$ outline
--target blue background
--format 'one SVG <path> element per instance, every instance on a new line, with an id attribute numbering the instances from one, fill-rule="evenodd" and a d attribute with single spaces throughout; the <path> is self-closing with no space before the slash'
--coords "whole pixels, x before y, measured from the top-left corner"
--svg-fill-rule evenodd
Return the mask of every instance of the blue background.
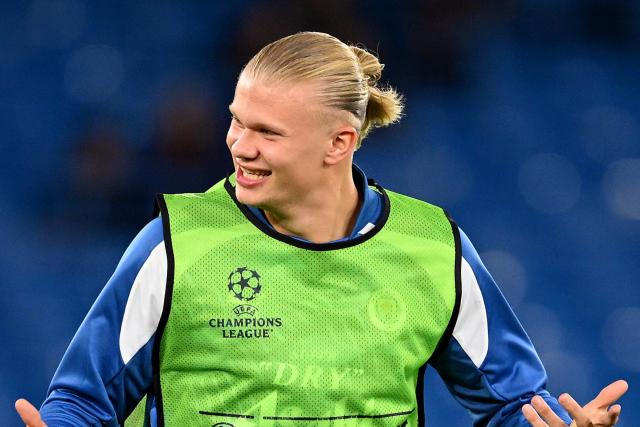
<path id="1" fill-rule="evenodd" d="M 23 396 L 38 404 L 44 399 L 47 385 L 70 339 L 133 236 L 151 216 L 154 192 L 199 191 L 220 179 L 229 167 L 224 140 L 235 79 L 240 68 L 262 45 L 297 30 L 321 30 L 377 51 L 387 66 L 382 77 L 406 95 L 406 115 L 399 125 L 373 132 L 356 156 L 359 166 L 386 187 L 445 206 L 471 238 L 533 340 L 548 371 L 551 393 L 570 392 L 583 404 L 608 382 L 625 377 L 632 387 L 624 399 L 621 426 L 631 427 L 640 416 L 640 159 L 640 3 L 620 0 L 599 1 L 499 0 L 492 2 L 431 0 L 410 2 L 333 0 L 223 2 L 38 0 L 0 4 L 0 216 L 2 296 L 0 300 L 0 425 L 20 425 L 12 403 Z M 427 402 L 429 426 L 469 426 L 467 415 L 448 394 L 433 371 L 429 372 Z"/>

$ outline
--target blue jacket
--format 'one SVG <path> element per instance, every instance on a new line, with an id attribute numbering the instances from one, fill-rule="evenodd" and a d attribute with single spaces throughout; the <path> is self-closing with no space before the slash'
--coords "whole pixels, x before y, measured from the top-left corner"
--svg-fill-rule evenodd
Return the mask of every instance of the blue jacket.
<path id="1" fill-rule="evenodd" d="M 56 372 L 41 410 L 42 418 L 50 427 L 65 426 L 118 426 L 152 387 L 152 349 L 156 338 L 155 334 L 163 307 L 167 267 L 161 220 L 156 217 L 139 233 L 124 254 L 115 271 L 77 331 Z M 453 333 L 443 352 L 430 362 L 442 378 L 452 394 L 469 412 L 474 426 L 529 427 L 521 412 L 521 407 L 537 394 L 543 396 L 552 409 L 569 423 L 570 418 L 558 403 L 545 389 L 547 378 L 544 368 L 532 344 L 466 235 L 460 230 L 462 254 L 462 294 L 460 307 Z M 363 201 L 356 224 L 349 239 L 370 231 L 381 212 L 383 200 L 380 194 L 368 188 L 363 171 L 354 168 L 356 182 Z M 268 224 L 259 209 L 251 208 L 256 215 Z M 155 427 L 155 408 L 149 414 Z"/>

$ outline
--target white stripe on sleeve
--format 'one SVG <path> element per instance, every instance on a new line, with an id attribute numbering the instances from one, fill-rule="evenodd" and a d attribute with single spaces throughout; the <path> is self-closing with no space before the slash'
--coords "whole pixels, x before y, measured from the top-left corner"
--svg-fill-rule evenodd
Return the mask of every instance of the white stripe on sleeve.
<path id="1" fill-rule="evenodd" d="M 157 330 L 164 304 L 167 275 L 167 256 L 164 242 L 160 242 L 152 251 L 138 273 L 130 292 L 124 313 L 119 340 L 120 351 L 124 364 L 128 363 L 135 354 L 144 346 Z"/>
<path id="2" fill-rule="evenodd" d="M 461 268 L 461 282 L 462 291 L 461 302 L 458 317 L 454 329 L 453 336 L 478 369 L 482 364 L 487 354 L 489 341 L 488 336 L 488 326 L 486 310 L 483 298 L 477 280 L 469 263 L 463 257 Z"/>

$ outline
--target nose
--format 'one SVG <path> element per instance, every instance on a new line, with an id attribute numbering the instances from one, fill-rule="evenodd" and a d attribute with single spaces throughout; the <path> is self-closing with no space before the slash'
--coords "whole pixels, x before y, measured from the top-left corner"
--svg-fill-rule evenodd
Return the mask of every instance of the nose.
<path id="1" fill-rule="evenodd" d="M 254 139 L 254 133 L 250 130 L 245 128 L 240 130 L 230 131 L 227 136 L 227 141 L 232 157 L 243 160 L 253 160 L 257 158 L 259 154 L 259 151 Z"/>

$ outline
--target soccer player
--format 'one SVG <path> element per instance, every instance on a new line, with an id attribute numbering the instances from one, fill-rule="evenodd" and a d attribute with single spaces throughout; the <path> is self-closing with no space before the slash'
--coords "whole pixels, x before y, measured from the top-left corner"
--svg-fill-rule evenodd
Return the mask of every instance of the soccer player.
<path id="1" fill-rule="evenodd" d="M 137 235 L 72 341 L 56 373 L 40 412 L 22 399 L 15 406 L 27 426 L 135 425 L 156 426 L 417 426 L 424 423 L 423 380 L 425 365 L 433 365 L 458 401 L 468 409 L 474 426 L 563 426 L 572 422 L 579 427 L 615 425 L 621 410 L 615 402 L 627 389 L 624 380 L 611 384 L 592 402 L 582 408 L 567 394 L 559 402 L 545 390 L 546 374 L 535 350 L 465 234 L 441 208 L 381 188 L 353 164 L 353 154 L 371 129 L 398 121 L 402 110 L 401 97 L 392 89 L 378 86 L 382 66 L 374 55 L 322 33 L 298 33 L 265 46 L 242 70 L 230 108 L 232 119 L 226 139 L 236 172 L 203 194 L 164 195 L 158 199 L 160 215 Z"/>

